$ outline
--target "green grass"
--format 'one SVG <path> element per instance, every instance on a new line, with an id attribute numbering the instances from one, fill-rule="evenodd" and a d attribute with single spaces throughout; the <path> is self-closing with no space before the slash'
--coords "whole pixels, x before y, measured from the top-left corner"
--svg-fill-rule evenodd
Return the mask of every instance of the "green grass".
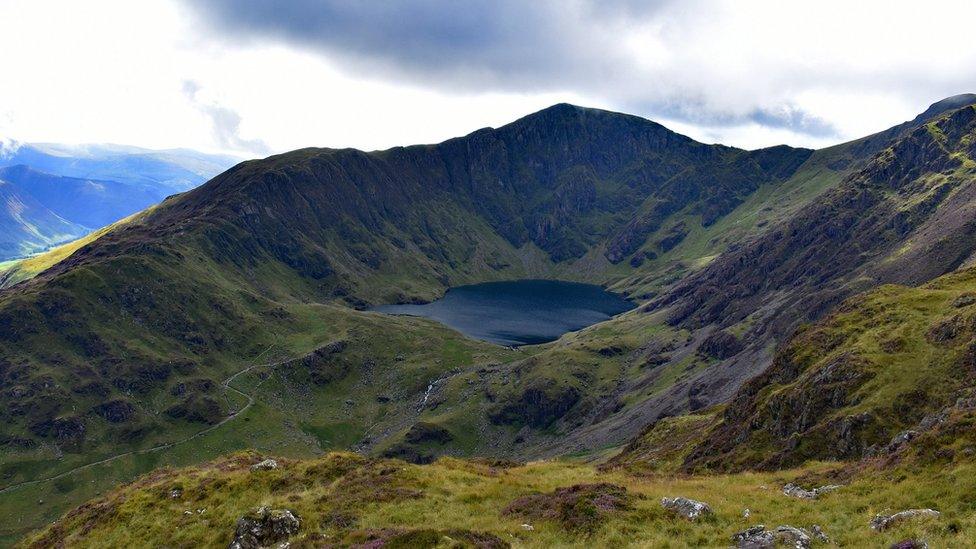
<path id="1" fill-rule="evenodd" d="M 347 339 L 351 342 L 347 360 L 355 367 L 345 379 L 319 388 L 300 375 L 286 375 L 273 368 L 259 368 L 235 379 L 232 386 L 256 397 L 256 406 L 204 437 L 161 451 L 141 454 L 68 475 L 62 482 L 71 487 L 57 492 L 52 480 L 0 493 L 0 508 L 10 511 L 0 525 L 0 538 L 13 539 L 26 530 L 43 525 L 68 508 L 101 491 L 162 465 L 185 465 L 212 458 L 229 451 L 255 447 L 290 455 L 313 456 L 325 449 L 345 449 L 362 441 L 363 435 L 372 427 L 374 434 L 401 430 L 421 417 L 416 410 L 428 383 L 456 369 L 470 369 L 487 362 L 509 360 L 516 354 L 505 348 L 461 338 L 457 333 L 429 320 L 358 312 L 339 306 L 292 304 L 291 309 L 298 330 L 278 339 L 273 353 L 262 358 L 261 363 L 299 355 L 331 341 Z M 187 437 L 208 426 L 176 422 L 140 441 L 136 446 L 108 445 L 79 454 L 54 454 L 48 447 L 30 452 L 3 452 L 4 487 L 25 480 L 45 478 L 123 451 L 142 449 Z M 445 410 L 457 408 L 451 420 L 470 425 L 478 411 L 476 403 L 457 397 L 441 404 L 436 414 L 443 415 Z M 240 395 L 228 391 L 229 409 L 237 408 L 242 404 Z M 397 396 L 392 402 L 379 403 L 379 396 Z M 369 359 L 376 365 L 370 370 L 359 368 Z M 237 362 L 236 370 L 250 365 L 250 359 Z M 226 376 L 236 366 L 226 365 L 221 376 Z M 473 451 L 474 442 L 468 439 L 463 445 Z M 355 398 L 355 406 L 345 404 L 350 397 Z M 43 507 L 36 504 L 37 498 L 45 499 Z M 469 432 L 456 427 L 458 433 Z"/>
<path id="2" fill-rule="evenodd" d="M 699 217 L 686 211 L 678 212 L 662 224 L 662 229 L 649 237 L 644 249 L 655 251 L 654 244 L 670 226 L 683 221 L 690 230 L 688 234 L 678 245 L 635 270 L 622 263 L 604 273 L 607 280 L 611 280 L 613 290 L 635 296 L 659 292 L 682 276 L 705 267 L 731 244 L 746 241 L 789 217 L 820 194 L 840 183 L 848 170 L 829 167 L 847 152 L 843 145 L 815 152 L 788 181 L 762 185 L 732 211 L 708 227 L 702 227 Z"/>
<path id="3" fill-rule="evenodd" d="M 291 509 L 303 520 L 300 532 L 291 542 L 340 542 L 366 530 L 389 529 L 469 530 L 488 533 L 519 547 L 575 546 L 726 547 L 734 533 L 756 524 L 804 526 L 820 525 L 838 546 L 882 547 L 905 538 L 925 539 L 932 547 L 964 547 L 976 534 L 975 507 L 968 495 L 976 489 L 976 467 L 967 463 L 950 469 L 926 468 L 881 473 L 868 470 L 839 490 L 814 501 L 785 497 L 780 491 L 781 485 L 799 478 L 816 478 L 835 467 L 830 464 L 812 464 L 802 469 L 775 472 L 709 476 L 631 475 L 619 470 L 601 472 L 591 466 L 559 461 L 535 462 L 516 467 L 500 467 L 448 458 L 424 467 L 399 462 L 369 460 L 353 454 L 330 454 L 311 461 L 282 460 L 278 470 L 252 473 L 248 466 L 271 452 L 232 455 L 188 470 L 163 469 L 102 497 L 24 542 L 24 547 L 63 539 L 67 547 L 103 547 L 159 545 L 217 547 L 229 544 L 237 518 L 258 505 Z M 631 496 L 629 509 L 607 513 L 588 531 L 569 530 L 559 522 L 508 516 L 501 511 L 517 497 L 581 483 L 611 483 L 625 488 Z M 714 518 L 693 522 L 674 517 L 660 508 L 660 498 L 680 495 L 708 502 L 715 512 Z M 879 534 L 868 527 L 873 515 L 918 507 L 933 507 L 944 513 L 940 518 L 911 521 Z M 174 488 L 181 490 L 179 497 L 169 495 Z M 531 521 L 532 531 L 521 527 Z"/>
<path id="4" fill-rule="evenodd" d="M 719 425 L 707 440 L 706 455 L 697 461 L 724 470 L 746 467 L 771 467 L 796 465 L 806 460 L 842 457 L 839 448 L 848 447 L 849 457 L 859 457 L 860 448 L 885 445 L 899 432 L 916 427 L 922 419 L 968 396 L 971 389 L 970 345 L 976 324 L 976 310 L 973 305 L 955 305 L 957 299 L 976 292 L 976 269 L 966 269 L 939 278 L 918 288 L 886 285 L 847 300 L 825 319 L 800 331 L 781 349 L 772 369 L 759 379 L 757 388 L 729 403 L 735 419 Z M 865 418 L 857 429 L 843 439 L 841 425 L 850 418 Z M 802 414 L 802 429 L 784 435 L 782 431 L 799 423 L 794 414 Z"/>

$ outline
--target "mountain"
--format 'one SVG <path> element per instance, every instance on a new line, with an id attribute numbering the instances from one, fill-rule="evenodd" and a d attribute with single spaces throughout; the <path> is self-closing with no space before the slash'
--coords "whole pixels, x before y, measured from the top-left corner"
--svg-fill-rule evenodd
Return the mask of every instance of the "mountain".
<path id="1" fill-rule="evenodd" d="M 440 455 L 488 455 L 525 458 L 598 453 L 631 440 L 660 419 L 693 410 L 702 438 L 724 417 L 715 410 L 773 361 L 774 349 L 802 319 L 821 319 L 840 299 L 889 281 L 922 283 L 965 263 L 973 108 L 948 100 L 923 117 L 867 138 L 819 151 L 778 147 L 754 151 L 702 144 L 638 117 L 560 104 L 506 125 L 437 144 L 366 153 L 349 149 L 307 149 L 239 164 L 199 187 L 180 194 L 67 252 L 39 275 L 0 291 L 0 434 L 10 456 L 0 470 L 12 509 L 24 509 L 24 487 L 66 505 L 92 496 L 104 477 L 127 478 L 160 463 L 186 465 L 253 445 L 301 457 L 337 448 L 429 461 Z M 639 309 L 542 346 L 513 350 L 473 341 L 429 321 L 361 311 L 369 304 L 433 299 L 455 284 L 524 277 L 561 278 L 601 283 L 642 302 Z M 681 464 L 704 439 L 689 435 L 666 460 Z M 57 516 L 53 507 L 36 520 Z"/>
<path id="2" fill-rule="evenodd" d="M 744 348 L 727 359 L 695 387 L 700 396 L 718 390 L 719 399 L 702 399 L 707 405 L 729 398 L 727 377 L 746 370 L 751 378 L 767 366 L 769 361 L 755 358 L 788 335 L 803 322 L 817 319 L 848 296 L 885 283 L 917 285 L 954 270 L 966 263 L 976 250 L 973 238 L 975 228 L 970 213 L 976 205 L 972 141 L 976 131 L 976 110 L 968 106 L 943 115 L 909 132 L 878 153 L 872 160 L 785 223 L 717 259 L 705 269 L 681 281 L 669 293 L 650 305 L 650 309 L 668 308 L 668 324 L 689 329 L 711 329 L 720 334 L 740 332 Z"/>
<path id="3" fill-rule="evenodd" d="M 812 460 L 858 460 L 864 458 L 932 463 L 942 466 L 964 461 L 973 442 L 968 427 L 976 413 L 973 352 L 973 304 L 976 300 L 976 270 L 968 268 L 944 276 L 919 287 L 888 285 L 848 299 L 820 322 L 802 329 L 785 344 L 768 370 L 745 385 L 730 402 L 721 417 L 685 458 L 684 467 L 735 470 L 746 468 L 786 468 Z"/>
<path id="4" fill-rule="evenodd" d="M 0 250 L 0 258 L 19 257 L 43 250 L 54 245 L 79 237 L 87 232 L 85 228 L 58 215 L 40 203 L 29 194 L 23 192 L 0 175 Z"/>
<path id="5" fill-rule="evenodd" d="M 166 196 L 192 188 L 237 162 L 234 158 L 185 150 L 157 151 L 112 145 L 69 146 L 46 144 L 17 144 L 0 154 L 0 179 L 16 187 L 21 203 L 32 203 L 30 208 L 19 207 L 17 223 L 31 227 L 25 231 L 9 231 L 6 236 L 9 242 L 0 251 L 0 260 L 21 258 L 108 225 L 161 201 Z M 52 217 L 60 217 L 66 224 L 54 221 Z"/>
<path id="6" fill-rule="evenodd" d="M 153 150 L 129 146 L 105 144 L 71 145 L 40 143 L 19 143 L 0 158 L 0 167 L 25 165 L 42 172 L 76 178 L 115 181 L 152 188 L 164 188 L 167 194 L 185 191 L 198 185 L 241 160 L 232 156 L 207 154 L 187 149 Z"/>
<path id="7" fill-rule="evenodd" d="M 702 216 L 702 224 L 712 223 L 762 184 L 786 179 L 811 153 L 784 147 L 753 152 L 699 144 L 646 120 L 560 104 L 497 130 L 485 130 L 435 146 L 401 148 L 380 152 L 310 149 L 240 164 L 199 188 L 169 199 L 137 223 L 126 224 L 83 247 L 29 283 L 6 292 L 0 299 L 0 325 L 11 327 L 2 345 L 10 377 L 22 374 L 47 388 L 21 395 L 16 406 L 29 408 L 26 417 L 8 408 L 6 418 L 25 429 L 18 437 L 57 436 L 49 429 L 59 421 L 70 421 L 77 446 L 96 436 L 84 415 L 63 416 L 66 409 L 83 410 L 109 398 L 145 398 L 165 392 L 172 378 L 188 374 L 222 354 L 247 356 L 256 338 L 242 350 L 240 326 L 251 324 L 257 334 L 280 330 L 286 311 L 274 312 L 295 301 L 363 303 L 433 298 L 449 284 L 543 273 L 560 263 L 578 261 L 593 247 L 618 262 L 644 244 L 638 236 L 657 228 L 671 212 L 688 209 Z M 78 319 L 132 319 L 123 334 L 116 324 Z M 153 396 L 179 404 L 179 397 Z M 48 369 L 55 383 L 42 382 Z M 51 343 L 36 346 L 39 337 Z"/>
<path id="8" fill-rule="evenodd" d="M 152 188 L 117 182 L 75 178 L 48 174 L 23 165 L 0 168 L 0 178 L 15 186 L 22 192 L 29 195 L 62 218 L 91 229 L 101 228 L 158 202 L 165 198 L 167 190 L 159 188 Z"/>
<path id="9" fill-rule="evenodd" d="M 690 422 L 696 429 L 676 436 L 670 420 L 659 421 L 625 452 L 624 463 L 647 461 L 639 456 L 669 456 L 669 462 L 691 470 L 782 469 L 815 460 L 859 460 L 952 462 L 969 439 L 961 432 L 972 413 L 973 378 L 968 367 L 972 336 L 968 316 L 974 290 L 972 213 L 976 179 L 976 107 L 970 104 L 943 114 L 908 132 L 788 222 L 716 260 L 710 266 L 678 283 L 671 292 L 648 308 L 666 307 L 670 325 L 716 329 L 723 335 L 746 323 L 737 352 L 708 381 L 717 384 L 748 350 L 780 343 L 768 368 L 731 394 L 723 411 L 682 417 L 676 425 Z M 956 107 L 976 98 L 962 96 L 941 103 Z M 667 453 L 663 435 L 682 442 Z"/>

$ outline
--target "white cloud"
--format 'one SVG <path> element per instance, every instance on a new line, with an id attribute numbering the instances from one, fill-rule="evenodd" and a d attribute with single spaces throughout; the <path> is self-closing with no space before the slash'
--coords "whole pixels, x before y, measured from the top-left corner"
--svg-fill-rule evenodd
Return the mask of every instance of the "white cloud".
<path id="1" fill-rule="evenodd" d="M 4 76 L 0 83 L 0 136 L 24 141 L 115 142 L 152 147 L 184 146 L 204 150 L 280 151 L 307 146 L 375 148 L 440 140 L 501 123 L 559 101 L 640 113 L 698 139 L 752 148 L 780 143 L 821 146 L 870 133 L 909 119 L 941 97 L 976 90 L 976 45 L 969 36 L 976 5 L 959 1 L 928 3 L 874 0 L 861 2 L 696 1 L 598 4 L 583 0 L 532 3 L 531 17 L 520 12 L 529 3 L 486 2 L 490 9 L 465 18 L 440 17 L 420 26 L 387 21 L 383 33 L 362 35 L 383 9 L 349 15 L 348 5 L 327 0 L 303 0 L 289 4 L 314 11 L 324 4 L 344 9 L 346 34 L 331 42 L 290 35 L 287 28 L 264 32 L 258 23 L 220 27 L 198 19 L 192 4 L 171 0 L 121 1 L 5 0 L 0 5 L 0 51 L 4 51 Z M 419 17 L 436 17 L 437 0 L 421 0 L 398 11 L 405 20 L 414 4 Z M 508 25 L 514 16 L 532 24 Z M 425 36 L 410 35 L 411 28 L 424 28 Z M 187 93 L 184 82 L 195 82 L 195 93 Z"/>

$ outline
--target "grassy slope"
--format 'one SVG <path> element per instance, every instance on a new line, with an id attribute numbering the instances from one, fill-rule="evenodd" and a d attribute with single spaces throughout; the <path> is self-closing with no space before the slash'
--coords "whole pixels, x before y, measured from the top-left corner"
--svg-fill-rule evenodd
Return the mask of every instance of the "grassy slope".
<path id="1" fill-rule="evenodd" d="M 962 547 L 976 535 L 973 503 L 968 496 L 976 487 L 976 469 L 971 463 L 950 469 L 922 468 L 910 473 L 869 474 L 813 502 L 784 496 L 778 488 L 798 478 L 814 478 L 831 469 L 829 464 L 815 464 L 799 470 L 700 477 L 632 476 L 619 471 L 601 472 L 587 466 L 562 462 L 539 462 L 513 467 L 446 458 L 427 466 L 372 460 L 349 454 L 331 454 L 312 461 L 283 461 L 276 471 L 251 472 L 248 466 L 262 458 L 256 453 L 235 455 L 186 470 L 163 469 L 90 502 L 22 544 L 41 548 L 62 539 L 67 547 L 96 547 L 153 545 L 223 547 L 230 541 L 237 518 L 257 505 L 292 509 L 302 520 L 301 532 L 291 540 L 296 547 L 362 539 L 364 531 L 384 529 L 468 530 L 493 534 L 505 542 L 524 547 L 578 546 L 711 547 L 728 546 L 732 534 L 755 524 L 820 527 L 840 546 L 881 547 L 906 538 L 921 538 L 938 547 Z M 580 529 L 571 529 L 563 522 L 502 515 L 502 510 L 517 497 L 581 483 L 599 482 L 623 486 L 632 497 L 629 510 L 612 512 Z M 943 512 L 942 518 L 908 522 L 879 534 L 867 526 L 874 514 L 916 507 L 935 507 Z M 694 523 L 671 516 L 660 507 L 660 498 L 679 495 L 705 501 L 715 510 L 715 518 Z M 565 520 L 584 520 L 601 514 L 584 503 L 564 511 Z M 437 534 L 433 543 L 451 544 Z"/>
<path id="2" fill-rule="evenodd" d="M 826 319 L 802 331 L 781 351 L 770 370 L 744 387 L 726 411 L 723 420 L 689 460 L 690 466 L 724 468 L 793 466 L 809 459 L 856 458 L 872 453 L 872 448 L 886 445 L 898 432 L 915 427 L 924 418 L 968 395 L 974 385 L 971 343 L 976 323 L 976 310 L 966 297 L 976 293 L 976 271 L 969 269 L 942 277 L 919 288 L 888 285 L 848 300 Z"/>
<path id="3" fill-rule="evenodd" d="M 218 381 L 249 365 L 276 361 L 337 340 L 350 342 L 342 360 L 351 370 L 346 377 L 319 388 L 302 373 L 274 367 L 260 367 L 234 379 L 232 387 L 257 398 L 255 405 L 204 436 L 163 449 L 146 451 L 159 445 L 180 441 L 209 427 L 205 423 L 175 424 L 157 430 L 133 447 L 112 442 L 113 425 L 93 425 L 92 434 L 107 437 L 101 445 L 82 454 L 63 453 L 48 444 L 28 451 L 7 447 L 2 452 L 4 486 L 69 473 L 55 480 L 18 486 L 0 494 L 0 507 L 10 511 L 0 533 L 10 540 L 53 519 L 68 505 L 76 504 L 111 485 L 164 464 L 179 465 L 192 464 L 230 451 L 253 447 L 269 448 L 287 455 L 311 456 L 332 448 L 351 448 L 365 438 L 368 429 L 394 435 L 408 427 L 418 417 L 418 407 L 428 383 L 457 371 L 470 372 L 488 364 L 511 360 L 513 351 L 462 338 L 458 334 L 435 323 L 418 319 L 357 312 L 338 306 L 295 305 L 289 309 L 294 328 L 287 337 L 266 336 L 254 342 L 251 360 L 213 364 Z M 239 394 L 218 387 L 212 394 L 224 403 L 226 411 L 239 410 L 245 402 Z M 73 471 L 77 467 L 134 449 L 140 452 L 99 466 Z M 160 395 L 154 409 L 141 409 L 145 417 L 154 418 L 175 398 Z M 476 410 L 462 409 L 453 423 L 464 425 Z M 399 397 L 383 403 L 376 401 L 379 396 Z M 460 392 L 446 391 L 456 398 L 464 397 Z M 354 406 L 346 403 L 350 396 L 356 399 Z M 452 406 L 445 402 L 438 413 Z M 466 450 L 471 451 L 474 443 L 469 441 Z M 271 353 L 261 353 L 271 345 Z M 48 502 L 39 506 L 36 499 Z"/>
<path id="4" fill-rule="evenodd" d="M 708 227 L 703 227 L 698 217 L 687 212 L 678 212 L 662 225 L 666 228 L 685 220 L 691 232 L 676 246 L 665 253 L 653 244 L 659 240 L 665 229 L 658 231 L 650 237 L 642 250 L 655 252 L 657 257 L 634 271 L 616 266 L 605 274 L 606 279 L 612 280 L 611 289 L 634 296 L 653 295 L 661 292 L 676 280 L 706 266 L 731 245 L 748 241 L 768 228 L 787 219 L 816 196 L 839 183 L 849 171 L 848 163 L 840 161 L 849 154 L 849 148 L 859 142 L 855 142 L 817 151 L 785 182 L 762 186 L 731 212 Z"/>
<path id="5" fill-rule="evenodd" d="M 562 341 L 514 355 L 495 347 L 474 342 L 428 322 L 415 319 L 393 319 L 337 307 L 317 307 L 288 301 L 279 304 L 288 312 L 277 333 L 289 335 L 283 339 L 265 329 L 253 330 L 245 347 L 217 354 L 210 362 L 205 376 L 218 382 L 245 366 L 270 344 L 276 344 L 275 357 L 298 356 L 352 331 L 362 334 L 350 360 L 372 359 L 382 367 L 368 376 L 357 371 L 333 387 L 299 391 L 294 380 L 276 377 L 264 382 L 252 376 L 241 376 L 234 385 L 257 397 L 260 403 L 245 414 L 206 436 L 202 442 L 125 458 L 99 467 L 69 474 L 58 480 L 0 493 L 0 507 L 10 511 L 5 516 L 21 518 L 3 523 L 3 531 L 8 540 L 48 522 L 68 506 L 84 500 L 114 484 L 162 464 L 187 465 L 230 451 L 249 447 L 272 448 L 290 455 L 309 456 L 325 449 L 357 448 L 366 434 L 388 438 L 374 441 L 366 447 L 378 452 L 399 438 L 412 421 L 421 418 L 413 407 L 430 382 L 460 365 L 467 371 L 451 379 L 434 394 L 446 395 L 436 408 L 425 410 L 421 419 L 447 425 L 458 438 L 440 452 L 497 453 L 499 443 L 514 452 L 513 440 L 520 429 L 479 424 L 484 411 L 481 397 L 464 399 L 465 391 L 454 391 L 475 382 L 505 396 L 520 383 L 506 377 L 512 366 L 501 368 L 482 383 L 474 364 L 494 363 L 518 365 L 528 354 L 540 356 L 525 378 L 555 379 L 583 387 L 571 372 L 588 372 L 586 390 L 596 395 L 612 392 L 620 379 L 635 368 L 620 357 L 608 358 L 597 352 L 610 344 L 632 349 L 662 329 L 661 323 L 635 314 L 568 335 Z M 2 471 L 4 486 L 30 479 L 45 478 L 117 453 L 111 434 L 113 427 L 102 422 L 90 428 L 89 435 L 105 441 L 81 454 L 63 454 L 50 445 L 24 452 L 7 446 Z M 193 278 L 207 283 L 214 295 L 230 295 L 242 284 L 203 259 L 191 264 Z M 544 255 L 528 248 L 503 252 L 514 261 L 525 261 L 526 271 L 512 271 L 505 277 L 538 276 L 549 273 Z M 134 446 L 138 449 L 172 441 L 207 427 L 202 424 L 170 424 Z M 36 258 L 21 273 L 33 274 L 88 242 L 77 242 Z M 400 286 L 409 278 L 413 295 L 435 296 L 441 289 L 421 284 L 407 273 L 395 273 L 396 279 L 385 282 Z M 303 284 L 278 270 L 259 273 L 279 287 L 303 288 Z M 177 400 L 165 394 L 157 397 L 145 417 L 166 421 L 160 412 Z M 398 387 L 403 404 L 377 404 L 376 396 L 388 396 L 390 387 Z M 551 435 L 543 432 L 525 442 L 521 452 Z M 138 340 L 121 325 L 113 337 Z M 728 216 L 734 219 L 756 207 L 745 204 Z M 349 417 L 348 395 L 353 395 L 355 414 Z M 138 346 L 148 352 L 155 344 L 147 341 Z M 487 429 L 496 430 L 496 436 L 481 438 Z M 366 334 L 385 333 L 384 338 L 368 338 Z M 200 316 L 207 318 L 213 313 L 201 309 Z M 45 369 L 43 356 L 38 358 L 38 367 Z M 45 499 L 45 505 L 37 506 L 35 498 Z M 394 361 L 398 354 L 407 357 L 403 362 Z M 402 370 L 399 378 L 390 373 Z M 430 345 L 431 338 L 442 343 Z"/>
<path id="6" fill-rule="evenodd" d="M 79 249 L 95 241 L 102 236 L 112 230 L 131 223 L 136 223 L 154 209 L 149 207 L 147 210 L 134 214 L 82 237 L 26 259 L 4 262 L 0 263 L 0 288 L 8 287 L 22 281 L 31 279 L 67 258 Z"/>

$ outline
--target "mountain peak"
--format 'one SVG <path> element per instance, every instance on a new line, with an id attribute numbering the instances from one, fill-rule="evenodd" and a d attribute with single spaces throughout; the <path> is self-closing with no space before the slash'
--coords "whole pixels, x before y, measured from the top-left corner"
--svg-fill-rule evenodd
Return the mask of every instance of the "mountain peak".
<path id="1" fill-rule="evenodd" d="M 598 108 L 587 107 L 561 102 L 524 116 L 496 129 L 501 130 L 508 128 L 522 128 L 528 126 L 539 126 L 546 127 L 551 131 L 554 127 L 568 124 L 584 126 L 591 128 L 600 128 L 604 131 L 610 128 L 620 129 L 625 128 L 648 130 L 655 132 L 673 135 L 688 142 L 695 142 L 691 138 L 677 133 L 656 122 L 643 117 L 626 113 Z"/>
<path id="2" fill-rule="evenodd" d="M 970 93 L 966 93 L 948 97 L 932 104 L 922 113 L 913 120 L 913 123 L 923 123 L 933 118 L 950 111 L 972 104 L 976 104 L 976 94 Z"/>

